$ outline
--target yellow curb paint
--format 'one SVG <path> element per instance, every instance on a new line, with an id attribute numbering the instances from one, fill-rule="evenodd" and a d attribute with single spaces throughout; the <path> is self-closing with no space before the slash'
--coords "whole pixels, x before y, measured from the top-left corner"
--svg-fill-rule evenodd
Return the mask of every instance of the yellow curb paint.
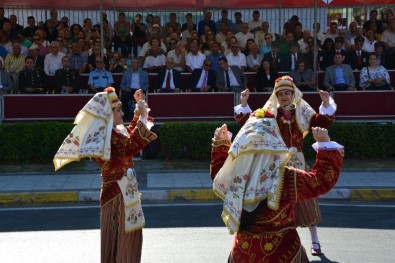
<path id="1" fill-rule="evenodd" d="M 37 204 L 63 202 L 78 202 L 78 192 L 45 192 L 43 193 L 39 192 L 36 193 L 20 193 L 4 194 L 0 194 L 0 205 L 9 204 L 28 204 L 33 203 Z"/>
<path id="2" fill-rule="evenodd" d="M 168 193 L 168 200 L 183 200 L 200 201 L 204 201 L 219 200 L 219 199 L 211 189 L 188 189 L 184 190 L 170 190 Z"/>
<path id="3" fill-rule="evenodd" d="M 356 200 L 386 200 L 395 199 L 395 189 L 352 189 L 351 192 L 351 199 Z"/>

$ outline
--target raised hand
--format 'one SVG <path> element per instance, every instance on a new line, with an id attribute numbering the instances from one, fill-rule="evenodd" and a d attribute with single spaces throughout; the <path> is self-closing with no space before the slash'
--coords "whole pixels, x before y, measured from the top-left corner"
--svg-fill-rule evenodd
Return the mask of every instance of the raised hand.
<path id="1" fill-rule="evenodd" d="M 144 100 L 140 100 L 136 105 L 141 117 L 143 118 L 147 118 L 148 116 L 148 112 L 147 107 L 148 109 L 148 105 Z"/>
<path id="2" fill-rule="evenodd" d="M 137 103 L 138 103 L 142 100 L 144 100 L 144 93 L 142 89 L 138 89 L 134 94 L 134 98 Z"/>
<path id="3" fill-rule="evenodd" d="M 249 89 L 246 89 L 242 91 L 240 97 L 241 104 L 244 108 L 247 104 L 247 103 L 249 96 Z"/>
<path id="4" fill-rule="evenodd" d="M 328 92 L 327 91 L 319 90 L 319 94 L 321 99 L 322 100 L 325 107 L 327 108 L 329 105 L 329 100 L 330 96 Z"/>
<path id="5" fill-rule="evenodd" d="M 217 140 L 228 139 L 228 131 L 227 126 L 228 125 L 224 124 L 222 126 L 217 128 L 215 131 L 213 139 L 215 141 Z"/>
<path id="6" fill-rule="evenodd" d="M 330 138 L 328 134 L 328 130 L 324 128 L 317 127 L 313 127 L 312 129 L 312 133 L 314 138 L 317 142 L 329 142 L 330 140 Z"/>

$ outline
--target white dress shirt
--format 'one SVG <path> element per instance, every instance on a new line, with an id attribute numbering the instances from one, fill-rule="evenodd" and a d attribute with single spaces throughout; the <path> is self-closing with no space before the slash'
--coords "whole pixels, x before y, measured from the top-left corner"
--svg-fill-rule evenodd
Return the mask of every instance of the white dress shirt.
<path id="1" fill-rule="evenodd" d="M 56 71 L 57 70 L 61 68 L 62 68 L 62 59 L 65 55 L 64 53 L 60 52 L 58 52 L 56 56 L 52 53 L 50 53 L 45 56 L 44 63 L 44 70 L 47 75 L 54 75 Z"/>
<path id="2" fill-rule="evenodd" d="M 240 47 L 244 49 L 246 46 L 247 40 L 251 38 L 254 39 L 255 39 L 254 35 L 252 33 L 248 32 L 247 34 L 242 34 L 244 33 L 240 32 L 235 35 L 235 36 Z"/>
<path id="3" fill-rule="evenodd" d="M 173 79 L 173 74 L 172 70 L 166 70 L 165 77 L 162 85 L 162 89 L 166 89 L 166 83 L 168 74 L 170 71 L 170 89 L 173 89 L 174 91 L 175 87 Z"/>
<path id="4" fill-rule="evenodd" d="M 226 57 L 226 58 L 228 61 L 228 65 L 230 66 L 235 65 L 233 66 L 238 66 L 240 69 L 243 65 L 245 67 L 247 66 L 246 59 L 245 55 L 242 53 L 240 52 L 236 55 L 235 55 L 232 53 L 228 54 Z"/>
<path id="5" fill-rule="evenodd" d="M 201 68 L 203 67 L 203 63 L 206 58 L 202 53 L 198 52 L 198 54 L 197 55 L 193 55 L 190 51 L 186 56 L 186 65 L 190 67 L 192 71 L 197 68 Z"/>
<path id="6" fill-rule="evenodd" d="M 146 57 L 143 67 L 144 68 L 149 68 L 155 66 L 165 66 L 166 64 L 166 56 L 162 54 L 161 54 L 156 57 L 152 56 L 150 56 Z"/>

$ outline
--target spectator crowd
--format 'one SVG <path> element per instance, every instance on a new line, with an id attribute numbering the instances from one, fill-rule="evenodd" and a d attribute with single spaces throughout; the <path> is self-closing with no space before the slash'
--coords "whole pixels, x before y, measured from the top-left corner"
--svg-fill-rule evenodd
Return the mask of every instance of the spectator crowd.
<path id="1" fill-rule="evenodd" d="M 128 21 L 124 13 L 120 12 L 114 24 L 110 24 L 104 12 L 95 25 L 90 18 L 84 18 L 83 25 L 70 23 L 67 17 L 58 18 L 57 10 L 50 10 L 50 20 L 37 23 L 33 15 L 27 18 L 27 27 L 19 26 L 16 14 L 5 17 L 4 9 L 0 7 L 0 93 L 46 93 L 50 92 L 66 94 L 104 91 L 106 87 L 114 84 L 113 73 L 122 73 L 122 79 L 119 85 L 125 105 L 133 98 L 133 91 L 141 88 L 146 91 L 165 92 L 176 92 L 241 91 L 247 87 L 256 91 L 271 91 L 274 85 L 274 80 L 283 72 L 289 73 L 302 91 L 312 91 L 317 89 L 316 77 L 313 71 L 316 60 L 318 70 L 325 71 L 324 85 L 327 90 L 390 89 L 390 81 L 387 69 L 395 69 L 395 17 L 391 9 L 372 10 L 367 21 L 359 28 L 356 22 L 351 22 L 347 29 L 339 27 L 336 22 L 331 22 L 329 32 L 322 32 L 319 22 L 313 25 L 316 34 L 305 28 L 295 14 L 285 23 L 281 34 L 273 33 L 268 22 L 261 17 L 259 10 L 254 10 L 252 21 L 244 21 L 241 12 L 235 12 L 233 21 L 226 10 L 222 10 L 219 21 L 212 21 L 212 12 L 206 11 L 202 20 L 195 24 L 191 13 L 186 14 L 185 23 L 179 24 L 176 13 L 170 13 L 167 23 L 162 23 L 160 17 L 149 14 L 144 18 L 138 14 L 134 16 L 133 21 Z M 256 78 L 254 88 L 248 85 L 245 72 L 256 72 Z M 157 73 L 155 87 L 149 87 L 148 73 Z M 183 72 L 191 73 L 187 86 L 181 85 L 181 76 Z M 81 86 L 80 74 L 89 74 L 87 86 Z M 355 80 L 353 71 L 360 71 L 360 82 Z M 131 60 L 130 69 L 126 64 L 127 59 Z"/>

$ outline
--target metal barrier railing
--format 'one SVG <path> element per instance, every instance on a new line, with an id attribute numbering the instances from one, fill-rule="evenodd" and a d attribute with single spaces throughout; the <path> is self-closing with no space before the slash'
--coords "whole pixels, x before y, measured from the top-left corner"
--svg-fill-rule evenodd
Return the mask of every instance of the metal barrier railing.
<path id="1" fill-rule="evenodd" d="M 329 27 L 330 22 L 335 21 L 339 22 L 339 27 L 348 27 L 351 21 L 356 21 L 360 27 L 364 21 L 368 20 L 370 11 L 375 9 L 380 12 L 385 9 L 395 9 L 395 4 L 386 6 L 380 5 L 361 5 L 357 7 L 353 6 L 337 6 L 319 7 L 317 13 L 317 20 L 321 25 L 321 31 L 325 32 Z M 306 8 L 266 8 L 257 9 L 260 13 L 260 19 L 264 21 L 268 21 L 270 25 L 270 30 L 274 33 L 281 34 L 283 25 L 292 15 L 297 15 L 304 29 L 313 29 L 314 17 L 314 7 Z M 108 23 L 113 24 L 117 19 L 118 12 L 122 11 L 125 12 L 127 20 L 131 23 L 134 16 L 139 13 L 143 16 L 144 22 L 147 14 L 152 14 L 160 17 L 162 25 L 169 21 L 169 15 L 172 11 L 177 14 L 177 21 L 181 23 L 185 23 L 185 17 L 186 13 L 192 13 L 194 23 L 198 23 L 203 17 L 203 10 L 189 9 L 170 9 L 166 10 L 162 9 L 133 9 L 132 7 L 128 9 L 115 9 L 102 10 L 107 14 Z M 27 26 L 27 16 L 34 16 L 37 22 L 41 21 L 45 22 L 49 17 L 50 10 L 40 9 L 31 9 L 23 7 L 5 7 L 5 16 L 7 17 L 12 14 L 16 15 L 18 19 L 18 23 L 23 26 Z M 65 10 L 59 9 L 58 14 L 59 20 L 64 16 L 68 16 L 70 25 L 76 23 L 82 25 L 85 18 L 91 18 L 94 25 L 100 21 L 100 10 L 81 10 L 73 9 Z M 241 12 L 242 16 L 242 20 L 248 22 L 252 20 L 252 15 L 253 9 L 228 9 L 228 18 L 234 21 L 234 12 Z M 221 9 L 207 9 L 213 13 L 212 20 L 217 21 L 221 16 Z"/>

